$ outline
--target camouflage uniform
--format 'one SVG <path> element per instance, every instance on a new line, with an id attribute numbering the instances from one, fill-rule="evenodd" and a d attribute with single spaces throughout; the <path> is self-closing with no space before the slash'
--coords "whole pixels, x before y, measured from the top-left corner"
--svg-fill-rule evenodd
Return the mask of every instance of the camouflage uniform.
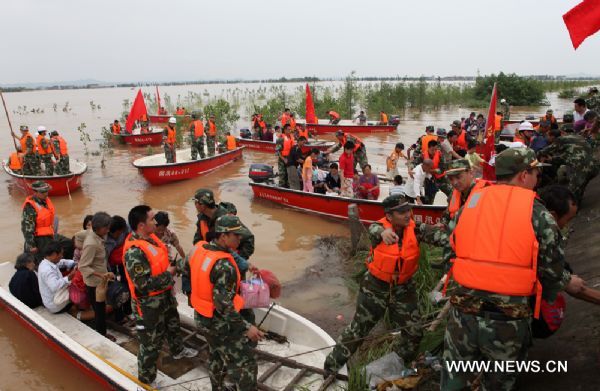
<path id="1" fill-rule="evenodd" d="M 289 186 L 287 174 L 287 169 L 284 161 L 281 155 L 281 151 L 283 150 L 283 145 L 284 141 L 283 136 L 279 136 L 281 137 L 277 137 L 276 142 L 275 150 L 278 157 L 278 186 L 281 187 L 288 188 Z"/>
<path id="2" fill-rule="evenodd" d="M 24 247 L 25 252 L 29 252 L 33 248 L 37 248 L 37 252 L 35 255 L 36 262 L 39 263 L 44 257 L 44 250 L 47 244 L 54 240 L 54 236 L 51 235 L 47 236 L 35 236 L 37 212 L 35 208 L 29 204 L 25 204 L 22 211 L 21 229 L 25 240 Z M 33 200 L 40 205 L 47 206 L 47 202 L 38 198 L 33 196 Z"/>
<path id="3" fill-rule="evenodd" d="M 503 118 L 504 121 L 508 121 L 510 118 L 510 105 L 507 103 L 509 102 L 505 102 L 501 103 L 502 108 Z"/>
<path id="4" fill-rule="evenodd" d="M 40 161 L 44 164 L 45 172 L 45 176 L 52 176 L 54 172 L 54 163 L 52 159 L 52 153 L 45 154 L 39 154 L 38 157 Z M 40 145 L 39 147 L 45 150 L 50 148 L 49 140 L 44 136 L 40 141 Z"/>
<path id="5" fill-rule="evenodd" d="M 132 299 L 132 310 L 135 317 L 137 338 L 139 343 L 138 362 L 138 377 L 140 381 L 149 384 L 156 379 L 156 364 L 165 338 L 167 341 L 171 354 L 176 355 L 183 351 L 184 347 L 180 332 L 180 323 L 176 300 L 171 289 L 155 296 L 149 296 L 150 292 L 171 288 L 174 284 L 173 278 L 170 272 L 166 271 L 156 276 L 152 276 L 151 267 L 143 251 L 135 246 L 128 249 L 124 256 L 125 268 L 135 287 L 137 300 Z M 137 240 L 142 239 L 135 233 L 131 233 L 131 240 Z M 146 240 L 152 244 L 151 240 Z"/>
<path id="6" fill-rule="evenodd" d="M 356 169 L 357 164 L 361 170 L 364 166 L 368 164 L 368 159 L 366 153 L 366 146 L 361 142 L 361 147 L 354 152 L 354 168 Z M 349 134 L 345 134 L 346 136 L 346 141 L 352 141 L 355 145 L 359 142 L 353 135 Z M 342 142 L 338 142 L 338 143 L 331 151 L 333 154 L 344 147 Z"/>
<path id="7" fill-rule="evenodd" d="M 415 285 L 412 280 L 400 285 L 390 284 L 381 280 L 366 272 L 359 289 L 355 314 L 350 324 L 345 328 L 332 351 L 327 357 L 323 368 L 328 372 L 336 372 L 345 364 L 362 343 L 362 341 L 384 316 L 387 310 L 391 329 L 401 329 L 398 354 L 406 360 L 413 359 L 422 337 L 422 328 Z M 424 242 L 440 246 L 447 241 L 447 236 L 444 232 L 427 229 L 426 224 L 416 223 L 415 232 L 418 242 Z M 384 227 L 379 223 L 373 223 L 368 231 L 372 249 L 381 243 L 381 237 Z M 402 196 L 390 196 L 384 202 L 392 198 L 403 200 Z M 397 233 L 399 237 L 399 246 L 402 242 L 402 231 Z M 372 259 L 370 255 L 366 263 L 370 263 Z"/>
<path id="8" fill-rule="evenodd" d="M 541 150 L 542 154 L 551 156 L 551 163 L 557 174 L 556 180 L 558 184 L 566 185 L 574 194 L 579 203 L 580 202 L 587 184 L 598 172 L 598 161 L 594 159 L 592 149 L 583 137 L 576 135 L 566 135 L 555 139 L 553 143 Z"/>
<path id="9" fill-rule="evenodd" d="M 198 154 L 199 154 L 201 159 L 204 159 L 206 156 L 204 148 L 204 142 L 205 136 L 198 137 L 196 138 L 194 133 L 195 129 L 193 121 L 190 127 L 190 134 L 191 156 L 192 160 L 197 160 Z"/>
<path id="10" fill-rule="evenodd" d="M 52 138 L 51 141 L 53 145 L 53 149 L 59 153 L 59 157 L 57 159 L 56 167 L 55 167 L 57 175 L 64 175 L 70 173 L 70 163 L 68 154 L 64 155 L 60 155 L 60 143 L 58 138 Z"/>
<path id="11" fill-rule="evenodd" d="M 36 153 L 35 141 L 32 137 L 28 137 L 26 143 L 26 150 L 21 152 L 25 153 L 24 154 L 23 159 L 23 175 L 41 175 L 41 167 L 40 162 Z"/>
<path id="12" fill-rule="evenodd" d="M 530 323 L 532 314 L 530 296 L 510 296 L 458 286 L 450 299 L 452 306 L 444 338 L 444 350 L 443 357 L 445 361 L 463 361 L 486 360 L 492 361 L 525 360 L 531 343 Z M 532 226 L 539 245 L 537 265 L 537 275 L 543 287 L 542 298 L 553 303 L 558 292 L 564 289 L 570 279 L 570 275 L 564 268 L 564 253 L 560 243 L 559 231 L 554 218 L 537 198 L 533 203 Z M 501 390 L 514 389 L 517 373 L 488 372 L 483 374 L 482 389 Z M 445 364 L 442 373 L 441 390 L 459 390 L 467 387 L 467 381 L 471 374 L 467 373 L 451 373 Z M 447 265 L 456 256 L 448 241 L 443 248 L 443 258 Z M 449 230 L 454 231 L 462 211 L 461 209 L 450 223 Z M 498 156 L 496 162 L 498 171 Z"/>
<path id="13" fill-rule="evenodd" d="M 257 363 L 251 349 L 253 346 L 245 335 L 251 324 L 244 319 L 233 307 L 233 298 L 236 292 L 237 273 L 232 264 L 226 259 L 222 259 L 215 262 L 210 274 L 210 282 L 214 284 L 213 291 L 214 313 L 212 318 L 206 317 L 195 311 L 195 319 L 198 330 L 206 339 L 209 346 L 209 372 L 212 390 L 225 390 L 224 384 L 225 376 L 237 385 L 237 390 L 246 391 L 253 391 L 257 389 Z M 231 252 L 227 249 L 221 247 L 214 241 L 204 246 L 209 250 Z M 185 259 L 184 274 L 191 275 L 189 260 Z"/>
<path id="14" fill-rule="evenodd" d="M 176 153 L 175 146 L 174 144 L 172 148 L 167 142 L 168 128 L 164 128 L 163 135 L 163 144 L 165 155 L 166 163 L 174 163 L 176 160 Z"/>
<path id="15" fill-rule="evenodd" d="M 215 151 L 216 135 L 215 136 L 211 136 L 211 135 L 207 133 L 206 136 L 207 148 L 208 156 L 210 157 L 215 155 Z M 211 121 L 207 122 L 207 126 L 205 128 L 208 132 L 210 128 L 210 122 Z"/>
<path id="16" fill-rule="evenodd" d="M 590 92 L 590 96 L 586 101 L 586 105 L 589 110 L 594 111 L 599 114 L 600 114 L 600 98 L 598 95 L 598 91 L 596 88 L 592 88 Z"/>

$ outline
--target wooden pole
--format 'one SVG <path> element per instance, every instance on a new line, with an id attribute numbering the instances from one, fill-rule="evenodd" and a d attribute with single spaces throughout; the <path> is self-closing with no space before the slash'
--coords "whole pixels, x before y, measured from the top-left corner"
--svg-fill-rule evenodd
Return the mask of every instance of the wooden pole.
<path id="1" fill-rule="evenodd" d="M 4 97 L 1 88 L 0 91 L 0 97 L 2 101 L 6 116 L 9 126 L 11 132 L 11 136 L 16 151 L 18 151 L 18 150 L 15 138 L 16 136 L 13 130 L 12 125 L 10 119 L 9 112 L 8 112 Z"/>

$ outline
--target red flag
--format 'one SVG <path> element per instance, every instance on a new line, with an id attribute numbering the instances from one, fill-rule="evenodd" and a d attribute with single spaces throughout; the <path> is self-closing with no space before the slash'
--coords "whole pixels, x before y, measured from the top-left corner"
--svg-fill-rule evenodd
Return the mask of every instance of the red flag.
<path id="1" fill-rule="evenodd" d="M 158 85 L 156 85 L 156 91 L 157 109 L 157 114 L 161 115 L 161 105 L 159 92 Z"/>
<path id="2" fill-rule="evenodd" d="M 585 0 L 562 16 L 569 33 L 574 49 L 577 49 L 585 39 L 600 30 L 600 0 Z"/>
<path id="3" fill-rule="evenodd" d="M 495 121 L 497 98 L 497 86 L 495 82 L 494 84 L 485 128 L 486 130 L 486 142 L 484 150 L 484 156 L 483 158 L 485 161 L 483 169 L 483 179 L 488 180 L 495 180 L 495 168 L 487 163 L 491 158 L 495 152 Z"/>
<path id="4" fill-rule="evenodd" d="M 131 134 L 133 126 L 135 121 L 141 119 L 143 115 L 147 115 L 147 111 L 146 107 L 142 93 L 140 88 L 138 92 L 126 121 L 126 131 Z"/>
<path id="5" fill-rule="evenodd" d="M 308 83 L 306 85 L 306 123 L 308 124 L 312 124 L 317 123 L 314 106 L 314 104 L 311 93 Z"/>

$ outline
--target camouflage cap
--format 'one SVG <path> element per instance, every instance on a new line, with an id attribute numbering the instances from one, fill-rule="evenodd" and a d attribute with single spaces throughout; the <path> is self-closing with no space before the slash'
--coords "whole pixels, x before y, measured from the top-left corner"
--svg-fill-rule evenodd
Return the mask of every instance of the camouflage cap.
<path id="1" fill-rule="evenodd" d="M 193 200 L 206 205 L 214 205 L 215 203 L 214 195 L 211 189 L 198 189 L 195 193 Z"/>
<path id="2" fill-rule="evenodd" d="M 36 181 L 32 183 L 31 188 L 33 191 L 38 192 L 44 193 L 49 191 L 51 188 L 51 186 L 47 183 L 43 181 Z"/>
<path id="3" fill-rule="evenodd" d="M 394 211 L 402 212 L 410 209 L 413 207 L 409 203 L 407 198 L 405 196 L 396 194 L 397 195 L 392 195 L 385 198 L 382 202 L 383 207 L 385 212 L 388 213 Z"/>
<path id="4" fill-rule="evenodd" d="M 459 120 L 455 120 L 449 125 L 451 126 L 455 126 L 459 128 L 461 127 L 461 121 Z"/>
<path id="5" fill-rule="evenodd" d="M 428 125 L 427 127 L 426 125 L 425 131 L 428 132 L 433 132 L 435 131 L 435 127 L 432 125 Z"/>
<path id="6" fill-rule="evenodd" d="M 574 122 L 574 118 L 573 114 L 569 113 L 565 113 L 563 116 L 563 122 L 566 123 L 570 123 Z"/>
<path id="7" fill-rule="evenodd" d="M 438 128 L 436 132 L 436 135 L 439 137 L 445 138 L 447 137 L 447 133 L 446 129 L 442 128 Z"/>
<path id="8" fill-rule="evenodd" d="M 470 162 L 466 159 L 458 159 L 450 162 L 446 171 L 445 170 L 446 175 L 451 176 L 460 174 L 460 173 L 471 169 Z"/>
<path id="9" fill-rule="evenodd" d="M 26 125 L 21 125 L 20 127 L 20 131 L 25 131 L 29 130 L 28 126 Z"/>
<path id="10" fill-rule="evenodd" d="M 528 148 L 509 148 L 496 156 L 495 161 L 495 170 L 497 176 L 504 176 L 513 175 L 530 168 L 548 166 L 549 164 L 539 162 L 534 151 Z"/>
<path id="11" fill-rule="evenodd" d="M 240 234 L 242 231 L 242 224 L 240 220 L 237 216 L 229 215 L 219 217 L 216 221 L 215 226 L 215 232 L 220 233 L 231 233 Z"/>
<path id="12" fill-rule="evenodd" d="M 564 123 L 560 126 L 560 130 L 562 131 L 569 132 L 573 132 L 574 130 L 574 124 L 570 122 L 566 122 L 568 123 Z"/>

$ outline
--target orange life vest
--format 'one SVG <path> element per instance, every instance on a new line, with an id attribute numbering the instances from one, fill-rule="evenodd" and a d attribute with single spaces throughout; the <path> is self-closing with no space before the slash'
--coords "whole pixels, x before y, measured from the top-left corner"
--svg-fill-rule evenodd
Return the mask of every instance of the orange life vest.
<path id="1" fill-rule="evenodd" d="M 50 140 L 46 139 L 43 135 L 38 135 L 36 142 L 37 144 L 37 150 L 39 155 L 45 155 L 50 154 L 52 153 L 52 149 L 50 145 Z M 42 141 L 46 142 L 47 146 L 45 149 L 43 146 Z"/>
<path id="2" fill-rule="evenodd" d="M 291 117 L 289 117 L 289 122 L 292 129 L 296 129 L 296 123 L 295 118 Z"/>
<path id="3" fill-rule="evenodd" d="M 302 129 L 303 128 L 297 128 L 298 133 L 298 137 L 305 137 L 308 141 L 309 135 L 309 133 L 307 129 L 306 128 Z"/>
<path id="4" fill-rule="evenodd" d="M 397 243 L 390 245 L 386 245 L 383 241 L 373 249 L 371 251 L 371 262 L 367 263 L 367 267 L 371 275 L 387 283 L 393 283 L 402 284 L 410 280 L 417 270 L 420 253 L 419 245 L 414 231 L 415 227 L 415 222 L 411 219 L 409 225 L 404 229 L 402 241 L 400 249 Z M 391 224 L 385 217 L 378 221 L 386 229 L 392 228 Z"/>
<path id="5" fill-rule="evenodd" d="M 423 155 L 425 159 L 430 159 L 431 157 L 429 156 L 428 147 L 428 143 L 431 141 L 437 141 L 438 139 L 439 138 L 435 135 L 431 134 L 425 134 L 421 139 L 421 150 L 423 151 Z"/>
<path id="6" fill-rule="evenodd" d="M 129 234 L 124 243 L 123 252 L 123 264 L 125 264 L 125 255 L 131 247 L 136 247 L 142 250 L 146 257 L 151 269 L 151 275 L 154 277 L 164 273 L 170 265 L 168 257 L 168 250 L 166 246 L 155 234 L 151 234 L 150 238 L 157 244 L 155 245 L 143 239 L 131 240 L 131 234 Z M 139 297 L 136 292 L 135 286 L 126 267 L 125 269 L 125 273 L 132 299 L 137 301 Z M 147 297 L 157 296 L 172 289 L 172 285 L 168 288 L 149 292 Z M 139 314 L 142 315 L 139 303 L 137 303 L 137 309 Z"/>
<path id="7" fill-rule="evenodd" d="M 462 205 L 461 200 L 461 194 L 458 190 L 454 189 L 452 193 L 451 198 L 448 205 L 448 210 L 450 218 L 454 218 L 455 215 L 458 211 Z M 471 192 L 476 191 L 485 187 L 493 183 L 488 181 L 481 179 L 475 181 L 475 184 L 471 190 Z"/>
<path id="8" fill-rule="evenodd" d="M 226 259 L 234 266 L 237 276 L 236 288 L 236 293 L 233 299 L 233 306 L 238 313 L 244 306 L 244 300 L 239 294 L 240 288 L 241 276 L 238 267 L 231 254 L 223 251 L 214 251 L 204 248 L 207 242 L 201 241 L 196 244 L 189 261 L 191 274 L 191 303 L 196 312 L 205 317 L 212 318 L 214 314 L 215 307 L 213 299 L 213 291 L 214 285 L 210 280 L 210 274 L 216 262 L 222 259 Z"/>
<path id="9" fill-rule="evenodd" d="M 33 146 L 32 151 L 33 152 L 37 151 L 36 142 L 33 136 L 28 132 L 27 132 L 21 137 L 20 142 L 21 146 L 21 150 L 23 153 L 27 153 L 27 140 L 30 138 L 32 141 Z"/>
<path id="10" fill-rule="evenodd" d="M 9 167 L 12 171 L 21 170 L 23 166 L 23 153 L 14 152 L 10 155 L 9 160 Z"/>
<path id="11" fill-rule="evenodd" d="M 236 140 L 234 136 L 230 135 L 229 134 L 226 138 L 227 142 L 227 150 L 233 150 L 237 148 Z"/>
<path id="12" fill-rule="evenodd" d="M 23 204 L 23 208 L 28 204 L 32 206 L 35 209 L 36 213 L 35 231 L 34 236 L 54 236 L 54 223 L 55 209 L 50 199 L 46 197 L 46 206 L 40 205 L 34 200 L 32 196 L 28 196 Z"/>
<path id="13" fill-rule="evenodd" d="M 529 296 L 536 295 L 536 302 L 534 316 L 538 317 L 542 287 L 537 277 L 538 242 L 532 224 L 533 203 L 536 195 L 533 191 L 515 186 L 501 184 L 487 187 L 471 192 L 450 240 L 456 255 L 450 274 L 463 287 L 511 296 Z M 473 240 L 476 238 L 485 238 L 485 242 Z"/>
<path id="14" fill-rule="evenodd" d="M 68 151 L 66 141 L 60 136 L 53 136 L 52 140 L 56 139 L 59 143 L 59 150 L 57 151 L 55 147 L 53 141 L 51 144 L 52 150 L 55 156 L 64 156 L 68 155 Z"/>
<path id="15" fill-rule="evenodd" d="M 176 109 L 176 115 L 184 115 L 185 113 L 186 112 L 182 109 L 178 109 L 177 111 Z"/>
<path id="16" fill-rule="evenodd" d="M 207 222 L 205 222 L 207 221 L 203 219 L 201 220 L 200 221 L 200 226 L 199 228 L 200 232 L 201 240 L 207 241 L 207 234 L 210 230 Z"/>
<path id="17" fill-rule="evenodd" d="M 261 118 L 258 122 L 258 124 L 260 127 L 260 128 L 264 130 L 265 128 L 266 130 L 266 124 Z"/>
<path id="18" fill-rule="evenodd" d="M 115 124 L 113 123 L 112 127 L 111 125 L 112 133 L 115 134 L 120 134 L 122 129 L 120 124 Z"/>
<path id="19" fill-rule="evenodd" d="M 500 131 L 502 128 L 502 119 L 503 117 L 499 115 L 495 115 L 494 122 L 494 131 Z"/>
<path id="20" fill-rule="evenodd" d="M 329 111 L 328 113 L 330 117 L 332 117 L 334 119 L 339 119 L 340 117 L 339 113 L 338 113 L 334 111 Z"/>
<path id="21" fill-rule="evenodd" d="M 341 144 L 343 148 L 347 141 L 352 141 L 355 145 L 353 151 L 354 152 L 358 151 L 361 148 L 363 144 L 362 140 L 356 136 L 352 135 L 351 138 L 351 140 L 348 140 L 348 135 L 344 134 Z"/>
<path id="22" fill-rule="evenodd" d="M 436 150 L 433 157 L 432 156 L 433 165 L 433 169 L 437 171 L 440 167 L 441 156 L 442 154 L 440 150 Z M 438 179 L 444 177 L 445 173 L 446 172 L 442 172 L 440 173 L 432 173 L 433 176 Z"/>
<path id="23" fill-rule="evenodd" d="M 288 157 L 294 144 L 294 140 L 292 136 L 290 135 L 291 136 L 284 135 L 283 138 L 283 148 L 281 152 L 282 157 Z"/>
<path id="24" fill-rule="evenodd" d="M 172 146 L 174 146 L 176 142 L 176 130 L 171 128 L 172 127 L 168 127 L 166 128 L 167 132 L 167 136 L 166 143 Z"/>
<path id="25" fill-rule="evenodd" d="M 385 125 L 388 123 L 388 117 L 386 113 L 380 113 L 380 122 Z"/>
<path id="26" fill-rule="evenodd" d="M 459 136 L 456 142 L 456 145 L 461 148 L 459 149 L 467 150 L 468 148 L 466 137 L 466 132 L 463 130 Z"/>
<path id="27" fill-rule="evenodd" d="M 201 120 L 194 120 L 192 124 L 194 127 L 194 137 L 196 138 L 203 137 L 204 135 L 204 125 Z"/>
<path id="28" fill-rule="evenodd" d="M 519 134 L 515 134 L 514 139 L 513 137 L 513 142 L 523 142 L 521 143 L 526 144 L 525 139 Z"/>
<path id="29" fill-rule="evenodd" d="M 281 117 L 281 125 L 282 127 L 288 123 L 290 122 L 290 115 L 284 112 Z"/>
<path id="30" fill-rule="evenodd" d="M 210 121 L 208 122 L 209 130 L 208 132 L 209 136 L 213 137 L 217 135 L 217 129 L 216 124 L 212 121 Z"/>

